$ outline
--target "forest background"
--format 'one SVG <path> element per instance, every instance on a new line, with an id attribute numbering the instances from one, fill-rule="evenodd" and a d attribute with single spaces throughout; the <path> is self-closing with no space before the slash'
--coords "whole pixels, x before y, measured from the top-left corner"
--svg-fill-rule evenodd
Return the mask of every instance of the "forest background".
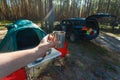
<path id="1" fill-rule="evenodd" d="M 10 20 L 12 21 L 20 19 L 27 19 L 35 21 L 40 21 L 42 25 L 43 24 L 44 24 L 43 22 L 47 23 L 47 20 L 50 27 L 50 29 L 52 29 L 54 20 L 55 21 L 59 21 L 63 19 L 74 17 L 85 17 L 85 18 L 91 15 L 98 13 L 107 13 L 111 14 L 116 15 L 119 20 L 120 16 L 120 0 L 0 0 L 0 20 Z"/>

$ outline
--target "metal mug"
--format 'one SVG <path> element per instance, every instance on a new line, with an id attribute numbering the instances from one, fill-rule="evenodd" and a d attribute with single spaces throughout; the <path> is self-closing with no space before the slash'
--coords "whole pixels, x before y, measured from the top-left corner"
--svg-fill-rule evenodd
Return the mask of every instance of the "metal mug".
<path id="1" fill-rule="evenodd" d="M 65 37 L 65 31 L 53 31 L 52 36 L 53 34 L 54 40 L 55 41 L 60 41 L 60 44 L 55 46 L 55 48 L 63 48 L 64 47 Z"/>

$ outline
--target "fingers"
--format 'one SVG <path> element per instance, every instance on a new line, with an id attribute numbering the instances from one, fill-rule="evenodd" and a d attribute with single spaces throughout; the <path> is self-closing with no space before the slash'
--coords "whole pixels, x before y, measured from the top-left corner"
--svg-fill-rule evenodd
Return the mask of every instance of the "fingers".
<path id="1" fill-rule="evenodd" d="M 47 35 L 42 39 L 40 43 L 44 43 L 48 42 L 53 41 L 53 36 L 49 34 Z"/>
<path id="2" fill-rule="evenodd" d="M 57 40 L 54 34 L 52 34 L 52 33 L 48 35 L 48 39 L 49 45 L 50 47 L 54 47 L 60 44 L 60 41 Z"/>
<path id="3" fill-rule="evenodd" d="M 55 41 L 54 40 L 54 36 L 52 34 L 48 34 L 48 39 L 47 40 L 51 42 Z"/>
<path id="4" fill-rule="evenodd" d="M 46 48 L 49 48 L 47 49 L 52 48 L 60 44 L 60 41 L 58 41 L 54 40 L 54 36 L 52 34 L 48 34 L 48 35 L 44 37 L 41 41 L 40 45 L 45 46 L 46 44 Z"/>
<path id="5" fill-rule="evenodd" d="M 60 41 L 53 41 L 55 42 L 50 42 L 50 47 L 55 47 L 55 46 L 60 44 Z"/>

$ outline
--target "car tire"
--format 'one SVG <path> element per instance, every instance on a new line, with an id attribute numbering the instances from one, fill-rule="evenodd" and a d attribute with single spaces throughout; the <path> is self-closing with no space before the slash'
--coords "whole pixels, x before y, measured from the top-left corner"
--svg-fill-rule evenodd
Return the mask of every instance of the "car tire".
<path id="1" fill-rule="evenodd" d="M 73 34 L 72 32 L 70 35 L 70 40 L 71 42 L 75 42 L 76 41 L 75 36 L 74 32 Z"/>

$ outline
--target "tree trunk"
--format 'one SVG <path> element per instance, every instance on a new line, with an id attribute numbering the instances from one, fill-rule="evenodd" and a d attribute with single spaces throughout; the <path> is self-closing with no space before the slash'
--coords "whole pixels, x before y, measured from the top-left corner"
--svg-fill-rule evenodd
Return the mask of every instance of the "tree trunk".
<path id="1" fill-rule="evenodd" d="M 101 12 L 100 11 L 101 4 L 101 0 L 99 0 L 98 5 L 97 13 Z"/>
<path id="2" fill-rule="evenodd" d="M 111 1 L 109 0 L 108 1 L 106 9 L 106 13 L 110 12 L 109 11 L 109 6 Z"/>
<path id="3" fill-rule="evenodd" d="M 54 13 L 53 2 L 52 1 L 54 0 L 49 0 L 49 11 L 48 15 L 49 15 L 48 21 L 49 25 L 49 31 L 52 32 L 54 24 Z"/>

